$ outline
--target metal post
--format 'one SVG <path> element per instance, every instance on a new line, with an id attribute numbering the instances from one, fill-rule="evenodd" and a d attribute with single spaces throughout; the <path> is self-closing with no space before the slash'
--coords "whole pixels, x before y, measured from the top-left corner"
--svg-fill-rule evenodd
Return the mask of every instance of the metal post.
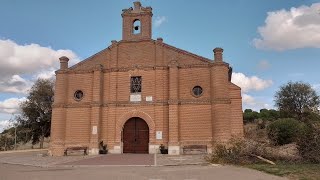
<path id="1" fill-rule="evenodd" d="M 157 154 L 158 150 L 159 149 L 155 148 L 154 159 L 154 166 L 157 166 Z"/>

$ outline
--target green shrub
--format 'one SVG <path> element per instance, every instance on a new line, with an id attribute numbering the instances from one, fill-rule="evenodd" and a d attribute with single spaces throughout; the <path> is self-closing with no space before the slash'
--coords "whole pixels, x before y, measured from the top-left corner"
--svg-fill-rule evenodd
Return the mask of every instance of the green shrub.
<path id="1" fill-rule="evenodd" d="M 302 129 L 302 125 L 304 125 L 298 121 L 294 119 L 288 119 L 279 119 L 271 123 L 267 128 L 268 136 L 271 141 L 276 145 L 282 145 L 291 143 L 296 141 L 298 135 L 300 130 Z"/>
<path id="2" fill-rule="evenodd" d="M 304 127 L 299 134 L 299 137 L 297 138 L 297 142 L 299 153 L 304 159 L 304 160 L 308 161 L 312 163 L 320 163 L 320 127 L 315 125 L 309 124 L 310 125 L 305 125 Z"/>

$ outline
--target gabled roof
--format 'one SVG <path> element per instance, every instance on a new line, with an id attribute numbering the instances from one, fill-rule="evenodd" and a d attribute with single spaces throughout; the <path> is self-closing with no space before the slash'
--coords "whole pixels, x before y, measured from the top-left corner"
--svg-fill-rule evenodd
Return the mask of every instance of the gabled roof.
<path id="1" fill-rule="evenodd" d="M 164 47 L 182 54 L 193 57 L 193 58 L 197 59 L 203 63 L 214 63 L 212 62 L 214 61 L 209 59 L 195 54 L 179 48 L 177 48 L 168 44 L 164 43 L 162 43 Z M 106 48 L 91 56 L 76 64 L 68 68 L 71 70 L 73 70 L 80 66 L 81 66 L 88 62 L 93 61 L 99 56 L 105 53 L 107 53 L 107 51 L 109 51 L 114 47 L 114 43 L 112 44 Z M 118 44 L 128 42 L 130 41 L 119 41 Z M 157 41 L 152 39 L 150 41 L 154 43 Z M 140 40 L 143 41 L 147 41 L 145 40 Z"/>
<path id="2" fill-rule="evenodd" d="M 204 62 L 210 63 L 214 62 L 213 61 L 209 59 L 195 54 L 181 49 L 170 45 L 165 43 L 163 43 L 164 47 L 166 47 L 173 50 L 183 54 L 191 56 L 200 60 Z"/>
<path id="3" fill-rule="evenodd" d="M 73 69 L 77 68 L 77 67 L 82 65 L 90 61 L 95 60 L 95 56 L 96 58 L 97 56 L 102 54 L 107 51 L 111 49 L 110 48 L 113 46 L 111 44 L 110 46 L 106 48 L 91 56 L 70 67 L 68 68 L 72 70 Z"/>

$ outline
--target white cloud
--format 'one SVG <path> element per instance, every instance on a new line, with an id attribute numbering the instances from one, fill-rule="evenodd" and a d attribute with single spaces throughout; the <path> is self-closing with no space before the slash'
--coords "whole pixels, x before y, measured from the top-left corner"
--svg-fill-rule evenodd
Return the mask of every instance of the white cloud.
<path id="1" fill-rule="evenodd" d="M 258 111 L 263 108 L 268 109 L 272 108 L 272 106 L 271 106 L 267 103 L 261 100 L 256 100 L 258 99 L 253 97 L 253 96 L 243 93 L 245 94 L 242 94 L 243 105 L 244 109 L 252 109 L 256 111 Z"/>
<path id="2" fill-rule="evenodd" d="M 264 60 L 261 60 L 258 64 L 258 69 L 261 70 L 266 70 L 270 68 L 271 66 L 271 65 L 268 61 Z"/>
<path id="3" fill-rule="evenodd" d="M 50 79 L 54 78 L 55 74 L 55 69 L 51 68 L 53 69 L 49 69 L 41 72 L 34 77 L 37 79 L 39 78 L 44 79 Z"/>
<path id="4" fill-rule="evenodd" d="M 53 72 L 58 69 L 59 65 L 59 57 L 66 56 L 70 58 L 70 64 L 73 64 L 79 61 L 75 53 L 70 50 L 54 50 L 50 47 L 43 47 L 37 44 L 20 45 L 11 40 L 0 40 L 0 92 L 22 93 L 26 93 L 26 89 L 28 89 L 32 83 L 33 80 L 40 77 L 49 78 L 53 76 Z M 22 78 L 27 76 L 35 79 L 30 79 Z"/>
<path id="5" fill-rule="evenodd" d="M 2 133 L 4 129 L 8 128 L 10 124 L 9 120 L 0 120 L 0 133 Z"/>
<path id="6" fill-rule="evenodd" d="M 156 17 L 154 24 L 155 24 L 155 27 L 160 27 L 163 23 L 167 21 L 167 18 L 164 16 L 160 16 Z"/>
<path id="7" fill-rule="evenodd" d="M 294 49 L 301 48 L 320 48 L 320 3 L 315 3 L 310 6 L 301 6 L 297 8 L 293 7 L 289 10 L 282 9 L 277 11 L 269 12 L 267 17 L 265 21 L 265 25 L 257 29 L 261 37 L 253 40 L 255 47 L 263 49 L 282 50 Z"/>
<path id="8" fill-rule="evenodd" d="M 241 87 L 242 91 L 243 92 L 247 92 L 252 90 L 259 91 L 265 89 L 269 87 L 273 84 L 273 81 L 271 80 L 265 80 L 260 78 L 256 76 L 247 77 L 242 73 L 232 73 L 232 79 L 231 81 L 235 84 Z"/>
<path id="9" fill-rule="evenodd" d="M 7 78 L 2 81 L 0 81 L 0 92 L 18 93 L 28 93 L 26 92 L 30 89 L 32 82 L 28 80 L 24 79 L 18 75 L 14 75 L 12 76 Z"/>
<path id="10" fill-rule="evenodd" d="M 5 113 L 14 114 L 19 112 L 19 104 L 27 99 L 24 97 L 19 99 L 17 98 L 10 98 L 3 101 L 0 101 L 0 113 Z"/>

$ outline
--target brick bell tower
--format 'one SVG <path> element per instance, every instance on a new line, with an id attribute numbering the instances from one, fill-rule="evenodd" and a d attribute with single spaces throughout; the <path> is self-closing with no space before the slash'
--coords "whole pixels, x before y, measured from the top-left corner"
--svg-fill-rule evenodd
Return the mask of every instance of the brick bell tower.
<path id="1" fill-rule="evenodd" d="M 123 25 L 122 40 L 132 41 L 146 39 L 151 39 L 152 33 L 152 16 L 153 16 L 151 7 L 142 7 L 140 2 L 134 2 L 134 8 L 130 7 L 129 9 L 123 9 L 122 11 Z"/>

